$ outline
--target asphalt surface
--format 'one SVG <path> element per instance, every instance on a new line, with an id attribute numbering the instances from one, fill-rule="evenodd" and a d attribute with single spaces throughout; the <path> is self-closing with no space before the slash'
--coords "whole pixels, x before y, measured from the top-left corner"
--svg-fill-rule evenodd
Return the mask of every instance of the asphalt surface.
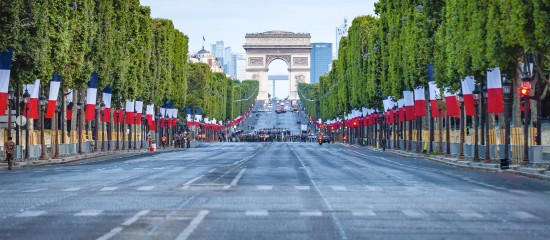
<path id="1" fill-rule="evenodd" d="M 60 165 L 19 168 L 12 171 L 0 170 L 0 239 L 550 239 L 550 182 L 501 173 L 466 170 L 419 159 L 414 159 L 338 144 L 296 143 L 234 143 L 208 143 L 195 148 L 152 155 L 134 156 Z M 271 113 L 280 122 L 289 122 L 301 116 L 292 113 L 280 114 Z M 268 113 L 257 116 L 260 123 L 268 117 Z"/>

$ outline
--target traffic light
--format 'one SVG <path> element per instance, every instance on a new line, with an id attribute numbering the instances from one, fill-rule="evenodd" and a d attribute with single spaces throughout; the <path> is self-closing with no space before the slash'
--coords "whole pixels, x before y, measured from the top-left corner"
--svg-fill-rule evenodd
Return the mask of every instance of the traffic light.
<path id="1" fill-rule="evenodd" d="M 530 89 L 531 88 L 527 87 L 523 86 L 525 87 L 521 87 L 520 92 L 520 96 L 523 97 L 529 96 L 530 90 Z"/>

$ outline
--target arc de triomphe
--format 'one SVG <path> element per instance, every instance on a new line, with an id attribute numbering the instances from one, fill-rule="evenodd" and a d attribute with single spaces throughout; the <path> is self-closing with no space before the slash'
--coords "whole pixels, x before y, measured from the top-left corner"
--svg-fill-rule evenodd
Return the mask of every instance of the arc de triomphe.
<path id="1" fill-rule="evenodd" d="M 247 63 L 246 72 L 247 79 L 259 80 L 259 88 L 258 99 L 264 100 L 268 100 L 268 75 L 269 65 L 273 60 L 280 59 L 287 63 L 289 72 L 290 90 L 289 99 L 298 99 L 297 85 L 299 82 L 310 83 L 310 57 L 311 45 L 310 41 L 311 37 L 309 33 L 296 33 L 281 31 L 267 31 L 269 32 L 246 34 L 244 48 L 246 51 L 246 59 Z"/>

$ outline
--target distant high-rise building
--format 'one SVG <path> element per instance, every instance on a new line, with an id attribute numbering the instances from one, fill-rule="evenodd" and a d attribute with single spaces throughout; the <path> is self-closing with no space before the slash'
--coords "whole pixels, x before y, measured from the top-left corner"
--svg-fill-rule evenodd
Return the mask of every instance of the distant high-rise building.
<path id="1" fill-rule="evenodd" d="M 226 74 L 231 75 L 234 79 L 235 75 L 235 71 L 236 71 L 234 66 L 232 56 L 231 47 L 226 47 L 224 50 L 224 58 L 223 63 L 225 71 Z"/>
<path id="2" fill-rule="evenodd" d="M 221 41 L 217 41 L 216 44 L 211 44 L 211 49 L 212 47 L 211 53 L 214 54 L 219 63 L 221 63 L 223 68 L 224 62 L 223 60 L 224 56 L 224 42 L 220 40 Z"/>
<path id="3" fill-rule="evenodd" d="M 311 76 L 310 83 L 313 84 L 319 83 L 320 76 L 326 74 L 329 70 L 332 60 L 332 43 L 312 43 L 311 46 L 312 46 L 310 55 L 311 63 Z"/>
<path id="4" fill-rule="evenodd" d="M 232 55 L 233 62 L 234 60 L 236 75 L 232 78 L 236 79 L 243 81 L 241 80 L 246 80 L 246 67 L 247 63 L 246 62 L 246 58 L 245 54 L 241 53 L 237 53 L 235 54 Z"/>

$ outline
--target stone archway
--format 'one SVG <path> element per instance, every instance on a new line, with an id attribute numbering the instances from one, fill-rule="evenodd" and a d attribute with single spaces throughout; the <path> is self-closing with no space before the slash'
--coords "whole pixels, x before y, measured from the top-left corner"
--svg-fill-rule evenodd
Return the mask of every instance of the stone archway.
<path id="1" fill-rule="evenodd" d="M 250 33 L 245 36 L 246 41 L 243 47 L 246 51 L 247 66 L 246 69 L 247 79 L 259 80 L 259 88 L 258 99 L 264 100 L 268 100 L 268 75 L 269 65 L 273 60 L 280 59 L 287 63 L 288 66 L 290 86 L 289 93 L 289 99 L 293 100 L 298 99 L 297 85 L 299 82 L 310 83 L 310 57 L 311 45 L 310 41 L 311 37 L 309 33 L 296 33 L 281 31 L 269 31 L 262 33 Z"/>

